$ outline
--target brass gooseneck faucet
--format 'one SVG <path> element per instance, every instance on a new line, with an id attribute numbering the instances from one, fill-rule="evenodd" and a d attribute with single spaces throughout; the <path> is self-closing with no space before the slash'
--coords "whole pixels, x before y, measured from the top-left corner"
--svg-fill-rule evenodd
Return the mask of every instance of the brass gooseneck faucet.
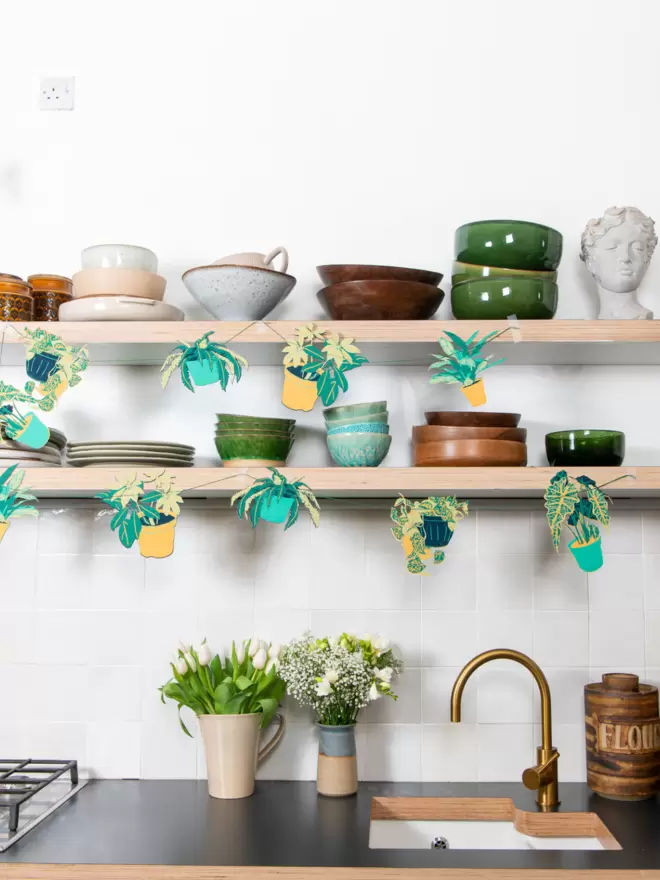
<path id="1" fill-rule="evenodd" d="M 558 763 L 559 753 L 552 745 L 551 714 L 551 696 L 548 682 L 539 666 L 528 656 L 518 651 L 507 649 L 492 649 L 478 655 L 468 662 L 459 674 L 453 686 L 451 697 L 451 722 L 461 722 L 461 698 L 466 683 L 473 673 L 480 667 L 491 660 L 508 659 L 519 663 L 531 672 L 538 684 L 541 700 L 542 724 L 542 745 L 537 748 L 537 765 L 524 771 L 522 777 L 523 784 L 529 789 L 537 791 L 537 803 L 543 812 L 554 809 L 559 805 L 558 788 Z"/>

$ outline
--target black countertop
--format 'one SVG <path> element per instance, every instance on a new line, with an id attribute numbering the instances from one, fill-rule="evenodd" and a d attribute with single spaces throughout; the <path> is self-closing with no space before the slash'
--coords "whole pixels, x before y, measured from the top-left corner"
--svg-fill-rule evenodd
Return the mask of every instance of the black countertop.
<path id="1" fill-rule="evenodd" d="M 622 803 L 601 799 L 582 784 L 560 784 L 561 811 L 587 811 L 597 813 L 622 846 L 620 851 L 553 851 L 369 850 L 370 799 L 375 796 L 511 797 L 520 809 L 536 811 L 534 795 L 519 784 L 361 783 L 357 796 L 344 799 L 318 797 L 314 782 L 259 782 L 254 796 L 233 802 L 209 798 L 205 781 L 93 781 L 0 857 L 0 863 L 19 863 L 235 866 L 239 865 L 336 867 L 564 869 L 651 869 L 660 867 L 660 802 L 656 799 L 642 802 Z"/>

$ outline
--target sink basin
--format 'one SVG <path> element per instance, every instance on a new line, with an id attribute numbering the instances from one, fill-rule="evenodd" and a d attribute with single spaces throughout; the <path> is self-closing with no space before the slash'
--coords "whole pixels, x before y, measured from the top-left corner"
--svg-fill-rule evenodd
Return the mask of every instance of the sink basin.
<path id="1" fill-rule="evenodd" d="M 373 849 L 546 850 L 604 850 L 621 849 L 620 845 L 595 813 L 540 813 L 518 810 L 511 799 L 497 798 L 372 798 L 369 846 Z"/>

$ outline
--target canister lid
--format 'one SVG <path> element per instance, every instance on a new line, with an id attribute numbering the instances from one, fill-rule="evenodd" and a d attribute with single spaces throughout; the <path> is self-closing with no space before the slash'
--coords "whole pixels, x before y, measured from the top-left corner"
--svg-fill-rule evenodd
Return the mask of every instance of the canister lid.
<path id="1" fill-rule="evenodd" d="M 639 678 L 636 674 L 616 673 L 606 673 L 602 675 L 602 685 L 608 689 L 620 691 L 635 692 L 639 692 L 640 688 L 639 683 Z"/>

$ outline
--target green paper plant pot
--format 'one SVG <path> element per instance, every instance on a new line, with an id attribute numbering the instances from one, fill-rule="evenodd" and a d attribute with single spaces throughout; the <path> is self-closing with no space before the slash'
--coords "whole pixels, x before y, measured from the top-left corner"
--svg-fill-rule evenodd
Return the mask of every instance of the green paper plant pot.
<path id="1" fill-rule="evenodd" d="M 427 547 L 431 548 L 444 547 L 448 545 L 454 534 L 447 521 L 438 516 L 423 516 L 423 526 L 421 530 L 424 537 L 424 541 Z"/>
<path id="2" fill-rule="evenodd" d="M 455 259 L 460 262 L 516 269 L 556 271 L 562 255 L 562 234 L 549 226 L 521 220 L 483 220 L 463 225 L 455 231 Z"/>
<path id="3" fill-rule="evenodd" d="M 619 431 L 607 430 L 582 429 L 552 432 L 546 435 L 545 440 L 546 454 L 550 465 L 567 466 L 621 466 L 625 456 L 625 434 Z"/>
<path id="4" fill-rule="evenodd" d="M 193 383 L 198 386 L 205 386 L 219 381 L 220 375 L 217 362 L 212 363 L 197 361 L 188 361 L 187 364 Z"/>
<path id="5" fill-rule="evenodd" d="M 547 280 L 556 282 L 557 278 L 557 271 L 515 269 L 503 267 L 486 266 L 454 261 L 452 271 L 452 285 L 475 279 L 499 277 L 509 275 L 522 278 L 527 277 L 539 277 Z"/>
<path id="6" fill-rule="evenodd" d="M 294 499 L 286 497 L 280 498 L 272 498 L 266 501 L 261 501 L 259 505 L 259 515 L 260 519 L 273 523 L 280 524 L 284 522 L 288 517 L 294 502 Z"/>
<path id="7" fill-rule="evenodd" d="M 294 439 L 286 436 L 266 435 L 260 436 L 249 434 L 232 433 L 228 435 L 216 436 L 215 442 L 218 453 L 223 461 L 235 459 L 244 460 L 285 461 L 292 447 Z"/>
<path id="8" fill-rule="evenodd" d="M 599 536 L 596 540 L 586 545 L 579 545 L 574 541 L 569 544 L 569 549 L 582 571 L 589 572 L 593 572 L 601 568 L 603 564 L 603 554 L 602 550 L 601 537 Z"/>
<path id="9" fill-rule="evenodd" d="M 454 285 L 451 292 L 452 311 L 455 318 L 463 320 L 505 320 L 513 314 L 520 320 L 540 320 L 553 318 L 556 312 L 558 301 L 558 289 L 555 282 L 538 277 L 524 277 L 502 276 L 494 278 L 471 279 Z"/>

